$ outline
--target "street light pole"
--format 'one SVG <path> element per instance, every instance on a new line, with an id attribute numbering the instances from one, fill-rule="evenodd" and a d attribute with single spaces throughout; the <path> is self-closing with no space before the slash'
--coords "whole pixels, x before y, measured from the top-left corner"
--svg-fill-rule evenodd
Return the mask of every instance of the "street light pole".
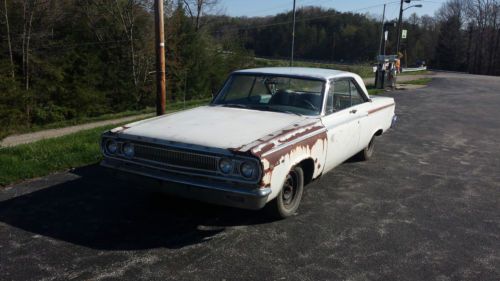
<path id="1" fill-rule="evenodd" d="M 295 38 L 295 34 L 296 16 L 296 0 L 294 0 L 293 3 L 293 19 L 292 36 L 292 41 L 291 52 L 290 63 L 290 67 L 294 66 L 293 65 L 294 59 L 294 52 Z"/>
<path id="2" fill-rule="evenodd" d="M 381 36 L 379 50 L 378 54 L 381 55 L 382 55 L 382 48 L 384 39 L 385 27 L 384 29 L 385 23 L 385 18 L 386 4 L 384 4 L 383 13 L 382 21 Z"/>
<path id="3" fill-rule="evenodd" d="M 403 6 L 404 0 L 401 0 L 400 3 L 400 9 L 398 22 L 397 35 L 397 40 L 396 55 L 399 55 L 400 46 L 401 34 L 402 19 L 403 13 Z"/>
<path id="4" fill-rule="evenodd" d="M 166 100 L 166 87 L 165 64 L 165 53 L 164 30 L 164 21 L 163 4 L 163 0 L 155 0 L 155 28 L 156 62 L 156 85 L 157 89 L 156 104 L 156 112 L 158 116 L 165 114 Z"/>

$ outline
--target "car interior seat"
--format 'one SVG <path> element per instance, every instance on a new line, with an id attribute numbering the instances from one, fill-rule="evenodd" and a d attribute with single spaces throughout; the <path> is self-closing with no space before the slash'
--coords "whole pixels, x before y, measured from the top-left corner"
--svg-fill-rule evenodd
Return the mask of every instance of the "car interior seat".
<path id="1" fill-rule="evenodd" d="M 291 96 L 292 94 L 284 90 L 279 90 L 270 98 L 269 103 L 271 105 L 290 105 L 291 103 Z"/>

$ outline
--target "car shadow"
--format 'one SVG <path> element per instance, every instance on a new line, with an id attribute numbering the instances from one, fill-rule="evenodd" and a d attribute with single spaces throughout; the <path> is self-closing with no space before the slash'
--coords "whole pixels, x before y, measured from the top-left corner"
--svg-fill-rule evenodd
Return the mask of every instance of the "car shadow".
<path id="1" fill-rule="evenodd" d="M 133 183 L 121 180 L 111 176 L 106 169 L 96 165 L 92 165 L 71 171 L 78 176 L 74 179 L 0 202 L 0 221 L 12 226 L 34 233 L 79 245 L 101 250 L 124 250 L 147 249 L 160 247 L 177 248 L 204 242 L 224 231 L 228 226 L 247 225 L 267 223 L 271 221 L 264 211 L 250 211 L 212 205 L 173 197 L 145 190 Z"/>

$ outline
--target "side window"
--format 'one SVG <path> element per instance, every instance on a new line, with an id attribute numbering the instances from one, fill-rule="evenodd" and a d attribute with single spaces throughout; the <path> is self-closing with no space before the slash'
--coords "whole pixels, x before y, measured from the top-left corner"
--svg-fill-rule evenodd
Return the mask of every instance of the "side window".
<path id="1" fill-rule="evenodd" d="M 350 82 L 347 80 L 339 80 L 331 83 L 330 89 L 328 93 L 326 110 L 326 114 L 330 114 L 337 111 L 347 108 L 351 106 L 350 95 Z"/>
<path id="2" fill-rule="evenodd" d="M 362 94 L 354 82 L 349 80 L 338 80 L 331 83 L 331 87 L 328 93 L 326 108 L 326 114 L 330 114 L 334 112 L 360 104 L 364 103 L 365 101 Z"/>
<path id="3" fill-rule="evenodd" d="M 364 103 L 364 99 L 363 96 L 358 89 L 358 88 L 354 82 L 352 81 L 350 82 L 351 96 L 351 104 L 352 106 Z"/>

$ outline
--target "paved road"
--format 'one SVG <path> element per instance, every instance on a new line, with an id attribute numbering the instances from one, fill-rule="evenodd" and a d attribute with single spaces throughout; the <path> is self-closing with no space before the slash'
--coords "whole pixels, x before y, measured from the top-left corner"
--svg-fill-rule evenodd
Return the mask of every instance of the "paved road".
<path id="1" fill-rule="evenodd" d="M 91 166 L 7 188 L 0 192 L 0 280 L 74 279 L 183 280 L 472 280 L 500 280 L 500 110 L 500 79 L 440 73 L 428 88 L 412 91 L 400 91 L 392 94 L 398 102 L 399 127 L 379 140 L 373 161 L 362 163 L 346 163 L 309 186 L 299 212 L 295 217 L 281 221 L 268 221 L 261 213 L 213 206 L 146 193 L 131 187 L 129 183 L 110 179 L 98 166 Z"/>

